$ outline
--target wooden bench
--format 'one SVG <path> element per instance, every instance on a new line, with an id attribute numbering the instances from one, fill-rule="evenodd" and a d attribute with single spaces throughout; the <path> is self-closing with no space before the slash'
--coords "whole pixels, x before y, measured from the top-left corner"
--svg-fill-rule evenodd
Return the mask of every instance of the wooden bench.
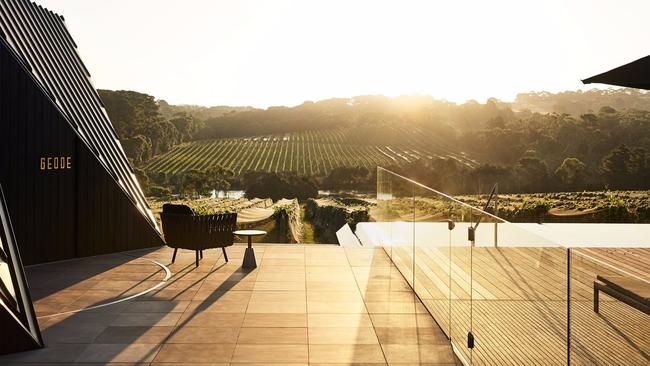
<path id="1" fill-rule="evenodd" d="M 649 315 L 650 315 L 650 284 L 641 280 L 625 276 L 605 276 L 597 275 L 597 279 L 594 282 L 594 312 L 599 313 L 599 294 L 601 291 L 620 301 L 621 301 Z"/>

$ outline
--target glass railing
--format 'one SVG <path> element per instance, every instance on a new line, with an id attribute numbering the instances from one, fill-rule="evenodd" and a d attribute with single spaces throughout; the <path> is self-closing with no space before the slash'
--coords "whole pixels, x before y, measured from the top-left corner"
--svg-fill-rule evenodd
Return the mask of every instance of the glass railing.
<path id="1" fill-rule="evenodd" d="M 637 273 L 623 273 L 587 251 L 573 250 L 444 194 L 382 168 L 377 169 L 377 205 L 372 214 L 373 222 L 364 226 L 365 237 L 383 247 L 452 343 L 456 353 L 466 365 L 564 365 L 569 364 L 588 365 L 648 364 L 650 319 L 642 304 L 635 308 L 600 291 L 600 313 L 594 313 L 594 282 L 636 280 L 634 290 L 647 295 L 647 279 Z M 635 257 L 637 261 L 649 260 L 650 252 L 645 256 Z M 650 305 L 646 296 L 645 306 Z"/>

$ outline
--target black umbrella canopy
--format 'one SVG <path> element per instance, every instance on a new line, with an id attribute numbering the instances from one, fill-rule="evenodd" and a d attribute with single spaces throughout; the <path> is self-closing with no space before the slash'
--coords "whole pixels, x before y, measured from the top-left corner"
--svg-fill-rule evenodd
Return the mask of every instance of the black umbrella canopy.
<path id="1" fill-rule="evenodd" d="M 598 83 L 641 89 L 650 90 L 650 55 L 598 75 L 582 80 L 583 84 Z"/>

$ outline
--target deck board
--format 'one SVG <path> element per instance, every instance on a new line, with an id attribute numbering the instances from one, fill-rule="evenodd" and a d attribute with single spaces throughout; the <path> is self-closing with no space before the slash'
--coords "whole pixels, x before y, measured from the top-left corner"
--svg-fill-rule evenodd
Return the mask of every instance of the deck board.
<path id="1" fill-rule="evenodd" d="M 593 310 L 593 282 L 597 274 L 629 274 L 647 279 L 650 266 L 650 250 L 642 248 L 628 249 L 596 249 L 586 248 L 572 249 L 571 286 L 570 300 L 567 295 L 567 250 L 563 248 L 500 248 L 474 247 L 470 261 L 468 248 L 431 246 L 420 246 L 415 251 L 415 279 L 417 291 L 426 306 L 466 359 L 471 358 L 474 365 L 548 365 L 567 364 L 567 302 L 571 301 L 571 362 L 578 365 L 650 365 L 650 337 L 646 334 L 650 328 L 649 316 L 605 294 L 600 294 L 601 312 L 597 315 Z M 476 347 L 471 351 L 466 348 L 466 334 L 471 329 L 476 341 Z M 405 254 L 413 251 L 393 250 L 400 255 L 399 263 L 414 262 Z M 470 286 L 473 297 L 469 300 Z"/>

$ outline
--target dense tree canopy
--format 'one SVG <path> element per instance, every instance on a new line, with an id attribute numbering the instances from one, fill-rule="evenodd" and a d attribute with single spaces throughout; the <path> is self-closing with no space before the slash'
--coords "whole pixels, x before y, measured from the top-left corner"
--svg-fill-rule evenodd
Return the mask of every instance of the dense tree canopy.
<path id="1" fill-rule="evenodd" d="M 284 198 L 291 199 L 296 198 L 300 200 L 305 200 L 309 198 L 317 197 L 318 191 L 316 184 L 311 178 L 289 173 L 278 174 L 274 173 L 267 174 L 251 173 L 243 178 L 243 182 L 247 197 L 252 198 L 259 197 L 277 200 Z"/>
<path id="2" fill-rule="evenodd" d="M 182 197 L 210 196 L 213 190 L 226 190 L 230 188 L 231 184 L 229 180 L 233 175 L 232 171 L 223 168 L 220 166 L 216 165 L 204 170 L 191 170 L 168 176 L 158 177 L 154 177 L 158 183 L 167 187 L 171 193 L 177 194 Z"/>
<path id="3" fill-rule="evenodd" d="M 555 171 L 556 177 L 567 187 L 578 188 L 584 186 L 585 181 L 587 173 L 585 164 L 577 158 L 567 157 L 562 163 Z"/>
<path id="4" fill-rule="evenodd" d="M 324 189 L 357 191 L 362 191 L 373 190 L 376 183 L 376 176 L 363 167 L 356 167 L 338 167 L 332 170 L 322 181 L 320 187 Z"/>
<path id="5" fill-rule="evenodd" d="M 194 134 L 202 127 L 201 123 L 188 114 L 183 112 L 175 113 L 167 119 L 160 112 L 158 103 L 153 96 L 132 91 L 121 91 L 99 90 L 99 94 L 103 101 L 108 114 L 121 140 L 127 156 L 136 164 L 140 164 L 157 155 L 167 152 L 175 145 L 192 139 Z"/>
<path id="6" fill-rule="evenodd" d="M 567 91 L 558 93 L 542 92 L 519 93 L 513 105 L 513 109 L 521 111 L 526 110 L 542 113 L 565 113 L 575 115 L 579 115 L 587 113 L 593 113 L 598 110 L 603 106 L 609 106 L 618 110 L 629 109 L 650 110 L 650 96 L 647 92 L 636 89 L 627 88 L 619 89 L 609 88 L 611 89 L 593 89 L 586 91 Z"/>

